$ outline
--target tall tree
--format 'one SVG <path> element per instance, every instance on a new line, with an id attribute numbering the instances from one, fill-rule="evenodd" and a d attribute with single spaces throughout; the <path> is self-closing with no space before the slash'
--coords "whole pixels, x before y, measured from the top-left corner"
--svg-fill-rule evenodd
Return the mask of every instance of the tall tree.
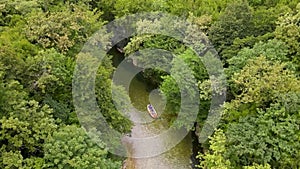
<path id="1" fill-rule="evenodd" d="M 290 56 L 296 64 L 300 65 L 300 58 L 299 60 L 300 54 L 300 28 L 299 24 L 300 10 L 300 3 L 299 3 L 295 11 L 293 12 L 288 13 L 285 15 L 279 18 L 278 24 L 275 31 L 276 38 L 277 38 L 283 41 L 288 45 L 289 49 L 289 54 Z"/>
<path id="2" fill-rule="evenodd" d="M 241 1 L 243 2 L 236 2 L 228 5 L 226 9 L 219 18 L 211 27 L 209 31 L 209 38 L 221 56 L 221 58 L 223 54 L 223 50 L 229 47 L 233 43 L 234 39 L 239 38 L 244 38 L 248 36 L 252 33 L 254 25 L 252 19 L 252 10 L 249 5 L 246 1 Z"/>
<path id="3" fill-rule="evenodd" d="M 44 48 L 54 48 L 60 52 L 64 53 L 75 54 L 72 52 L 79 52 L 79 50 L 87 39 L 90 36 L 103 25 L 104 22 L 100 21 L 99 20 L 102 13 L 99 11 L 89 11 L 88 6 L 82 3 L 83 4 L 66 4 L 57 9 L 48 12 L 44 12 L 41 10 L 37 10 L 33 11 L 26 17 L 27 25 L 25 30 L 27 38 L 33 43 L 38 45 Z M 71 49 L 74 51 L 69 51 Z"/>
<path id="4" fill-rule="evenodd" d="M 48 106 L 41 106 L 35 101 L 26 101 L 22 100 L 18 105 L 13 108 L 15 109 L 7 113 L 10 115 L 5 116 L 0 119 L 0 133 L 1 131 L 0 140 L 1 144 L 0 153 L 1 153 L 0 164 L 1 168 L 41 168 L 43 164 L 44 149 L 43 146 L 44 142 L 50 138 L 53 132 L 57 129 L 57 125 L 52 117 L 51 113 L 52 113 Z"/>
<path id="5" fill-rule="evenodd" d="M 120 161 L 114 161 L 106 158 L 108 153 L 106 149 L 104 144 L 99 137 L 97 138 L 90 138 L 87 134 L 85 130 L 76 126 L 72 125 L 70 126 L 63 126 L 57 131 L 53 133 L 53 137 L 49 138 L 44 145 L 45 153 L 45 163 L 43 167 L 48 168 L 67 168 L 86 169 L 90 168 L 101 169 L 118 169 L 122 166 Z"/>

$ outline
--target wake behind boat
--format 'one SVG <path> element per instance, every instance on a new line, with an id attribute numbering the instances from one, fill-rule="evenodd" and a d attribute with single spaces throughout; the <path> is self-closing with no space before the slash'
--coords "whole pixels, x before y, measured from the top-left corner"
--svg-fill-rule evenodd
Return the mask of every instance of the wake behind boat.
<path id="1" fill-rule="evenodd" d="M 150 104 L 148 104 L 147 107 L 148 112 L 152 118 L 156 118 L 154 119 L 158 118 L 158 115 L 156 111 L 152 105 Z"/>

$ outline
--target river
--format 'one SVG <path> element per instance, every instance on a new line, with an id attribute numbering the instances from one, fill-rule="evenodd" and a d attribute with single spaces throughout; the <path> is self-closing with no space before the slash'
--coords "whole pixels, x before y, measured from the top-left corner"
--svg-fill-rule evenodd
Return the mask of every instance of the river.
<path id="1" fill-rule="evenodd" d="M 123 85 L 127 90 L 132 103 L 132 107 L 129 112 L 130 118 L 133 121 L 134 125 L 132 129 L 131 136 L 124 136 L 124 144 L 127 148 L 128 153 L 128 157 L 125 163 L 126 165 L 126 169 L 187 169 L 192 168 L 191 155 L 192 157 L 192 141 L 191 134 L 189 134 L 174 147 L 164 153 L 153 156 L 151 155 L 140 158 L 140 154 L 144 152 L 160 152 L 161 148 L 157 142 L 157 144 L 145 145 L 142 140 L 150 137 L 154 137 L 158 135 L 169 128 L 168 118 L 163 114 L 166 103 L 166 99 L 161 94 L 158 89 L 156 89 L 148 85 L 143 78 L 141 69 L 137 68 L 130 62 L 122 60 L 125 58 L 115 51 L 113 61 L 119 75 L 113 82 L 119 85 Z M 159 119 L 152 119 L 148 113 L 146 107 L 150 103 L 154 106 L 160 117 Z M 165 143 L 170 140 L 157 140 Z M 125 85 L 130 81 L 129 85 Z M 137 72 L 141 73 L 136 74 Z"/>

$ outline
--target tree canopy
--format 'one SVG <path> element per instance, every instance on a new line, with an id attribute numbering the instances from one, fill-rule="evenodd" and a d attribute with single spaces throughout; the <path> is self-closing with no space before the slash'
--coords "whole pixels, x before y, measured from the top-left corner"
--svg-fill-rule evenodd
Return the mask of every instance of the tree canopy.
<path id="1" fill-rule="evenodd" d="M 107 54 L 99 65 L 97 60 L 90 51 L 80 52 L 90 37 L 107 23 L 115 19 L 131 14 L 147 12 L 163 12 L 183 18 L 191 24 L 187 25 L 179 20 L 175 22 L 164 18 L 160 20 L 146 19 L 139 20 L 136 24 L 137 34 L 128 37 L 118 44 L 122 57 L 128 57 L 139 50 L 133 64 L 137 67 L 141 65 L 156 65 L 157 69 L 143 69 L 141 75 L 148 85 L 154 88 L 158 88 L 167 100 L 166 112 L 161 116 L 177 127 L 189 127 L 192 123 L 191 132 L 198 134 L 206 122 L 211 106 L 213 96 L 224 91 L 214 91 L 215 87 L 225 85 L 214 83 L 219 80 L 226 80 L 226 99 L 222 105 L 223 110 L 219 125 L 212 129 L 215 133 L 205 142 L 198 143 L 200 148 L 197 157 L 199 163 L 198 168 L 231 169 L 241 168 L 247 169 L 300 168 L 300 105 L 300 5 L 299 0 L 190 0 L 183 1 L 175 0 L 58 0 L 1 0 L 0 5 L 0 164 L 0 168 L 97 168 L 117 169 L 121 167 L 123 158 L 112 155 L 103 137 L 91 134 L 92 130 L 99 132 L 104 125 L 99 123 L 100 112 L 109 126 L 122 134 L 130 133 L 133 123 L 118 108 L 127 109 L 131 100 L 123 86 L 112 85 L 112 76 L 116 68 L 113 62 L 113 56 Z M 88 91 L 93 83 L 95 98 L 87 98 L 77 93 L 72 93 L 72 82 L 77 59 L 91 66 L 98 65 L 96 69 L 94 82 L 86 82 L 80 89 Z M 86 102 L 95 101 L 100 111 L 85 112 L 90 116 L 78 116 L 74 107 L 73 98 Z M 181 40 L 166 35 L 145 33 L 142 31 L 170 27 L 170 34 L 180 30 Z M 223 70 L 217 70 L 213 59 L 207 55 L 218 55 L 222 63 L 226 77 L 218 76 Z M 89 68 L 81 67 L 80 79 L 90 78 Z M 79 121 L 93 122 L 94 128 L 85 129 Z M 210 47 L 216 49 L 216 53 L 205 52 L 199 57 L 199 51 L 204 51 Z M 110 45 L 111 37 L 109 33 L 101 39 Z M 158 57 L 148 48 L 162 51 Z M 195 49 L 190 48 L 187 42 L 194 43 Z M 196 121 L 189 116 L 197 112 Z M 180 109 L 183 113 L 177 121 Z M 184 99 L 191 101 L 185 104 Z M 200 105 L 194 105 L 197 100 Z"/>

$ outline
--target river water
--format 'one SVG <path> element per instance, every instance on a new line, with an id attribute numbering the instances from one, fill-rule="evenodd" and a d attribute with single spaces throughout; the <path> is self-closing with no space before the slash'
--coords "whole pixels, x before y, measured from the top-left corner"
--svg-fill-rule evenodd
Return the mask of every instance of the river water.
<path id="1" fill-rule="evenodd" d="M 131 107 L 129 114 L 131 120 L 133 121 L 134 125 L 131 132 L 131 136 L 124 136 L 123 140 L 128 152 L 128 157 L 125 163 L 126 165 L 126 169 L 187 169 L 192 168 L 191 156 L 192 154 L 192 139 L 190 133 L 174 147 L 165 152 L 163 145 L 169 142 L 172 142 L 172 137 L 162 140 L 163 138 L 158 137 L 164 131 L 168 130 L 169 126 L 168 117 L 164 116 L 164 110 L 166 103 L 165 97 L 160 93 L 158 89 L 154 89 L 145 82 L 141 74 L 142 70 L 134 66 L 131 62 L 120 59 L 121 57 L 115 57 L 114 64 L 116 67 L 116 72 L 118 72 L 118 76 L 114 79 L 114 83 L 124 86 L 128 92 L 131 100 Z M 148 113 L 146 107 L 149 103 L 153 105 L 160 116 L 159 119 L 152 119 Z M 152 137 L 156 137 L 156 142 L 150 144 L 142 141 Z M 149 154 L 142 154 L 145 152 L 151 153 Z"/>

